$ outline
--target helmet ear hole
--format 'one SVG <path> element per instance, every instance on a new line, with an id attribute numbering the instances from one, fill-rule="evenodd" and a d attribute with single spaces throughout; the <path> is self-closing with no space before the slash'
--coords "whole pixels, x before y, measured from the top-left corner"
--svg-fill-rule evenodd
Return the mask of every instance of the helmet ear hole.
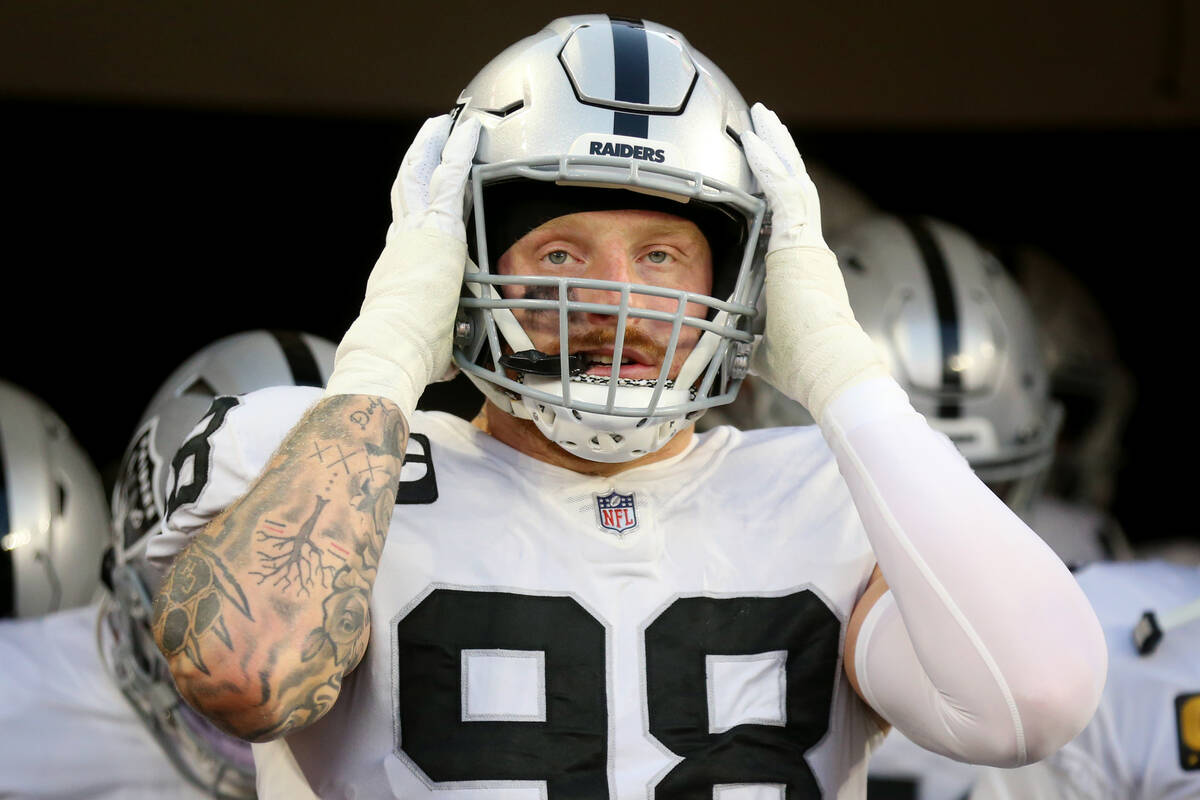
<path id="1" fill-rule="evenodd" d="M 202 377 L 198 377 L 186 386 L 180 394 L 198 396 L 212 399 L 217 396 L 218 392 Z"/>

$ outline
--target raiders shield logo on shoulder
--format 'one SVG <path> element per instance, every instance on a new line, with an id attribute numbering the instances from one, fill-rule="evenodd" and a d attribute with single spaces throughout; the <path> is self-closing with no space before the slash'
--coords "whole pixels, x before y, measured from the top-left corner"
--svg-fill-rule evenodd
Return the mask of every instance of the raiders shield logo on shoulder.
<path id="1" fill-rule="evenodd" d="M 598 525 L 603 529 L 621 537 L 638 526 L 637 510 L 634 493 L 622 494 L 613 489 L 606 494 L 594 494 Z"/>
<path id="2" fill-rule="evenodd" d="M 1200 693 L 1179 695 L 1175 698 L 1180 765 L 1184 771 L 1193 771 L 1200 770 Z"/>
<path id="3" fill-rule="evenodd" d="M 153 418 L 138 434 L 134 442 L 127 451 L 120 469 L 114 505 L 115 527 L 121 531 L 124 549 L 130 548 L 158 527 L 161 521 L 160 516 L 161 501 L 154 496 L 157 489 L 157 476 L 163 467 L 152 445 L 157 419 Z"/>

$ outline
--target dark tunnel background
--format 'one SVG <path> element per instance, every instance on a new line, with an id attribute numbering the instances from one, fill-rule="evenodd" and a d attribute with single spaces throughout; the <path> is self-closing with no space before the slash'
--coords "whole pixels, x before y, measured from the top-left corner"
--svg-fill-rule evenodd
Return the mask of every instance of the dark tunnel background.
<path id="1" fill-rule="evenodd" d="M 109 479 L 140 414 L 161 380 L 186 357 L 221 335 L 258 327 L 302 329 L 337 341 L 354 316 L 389 219 L 388 192 L 396 167 L 420 120 L 240 113 L 61 102 L 9 101 L 0 104 L 5 133 L 5 299 L 0 376 L 35 392 L 57 410 Z M 1110 318 L 1122 356 L 1137 380 L 1138 402 L 1126 434 L 1114 510 L 1135 542 L 1193 533 L 1183 509 L 1192 490 L 1194 341 L 1196 308 L 1195 235 L 1196 130 L 1188 127 L 1034 128 L 995 130 L 968 128 L 835 128 L 792 126 L 802 152 L 850 180 L 885 211 L 932 214 L 960 225 L 1003 251 L 1024 242 L 1041 246 L 1084 280 Z M 462 378 L 429 391 L 421 404 L 470 416 L 481 399 Z"/>

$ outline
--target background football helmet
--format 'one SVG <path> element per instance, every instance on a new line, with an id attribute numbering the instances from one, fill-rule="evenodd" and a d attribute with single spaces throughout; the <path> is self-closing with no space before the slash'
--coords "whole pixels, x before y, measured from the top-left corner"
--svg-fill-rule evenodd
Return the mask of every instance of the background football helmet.
<path id="1" fill-rule="evenodd" d="M 475 267 L 468 267 L 456 330 L 455 363 L 501 410 L 534 422 L 544 435 L 570 452 L 598 462 L 627 461 L 657 449 L 706 409 L 733 399 L 748 366 L 753 315 L 764 276 L 758 241 L 765 211 L 738 139 L 751 125 L 748 107 L 729 79 L 675 30 L 647 21 L 589 15 L 562 18 L 505 50 L 472 80 L 458 99 L 459 118 L 476 117 L 483 124 L 465 210 Z M 692 220 L 705 234 L 713 251 L 714 289 L 711 297 L 621 282 L 543 276 L 514 278 L 495 274 L 495 262 L 516 239 L 549 219 L 575 212 L 626 208 L 661 210 Z M 616 363 L 628 319 L 654 319 L 674 323 L 664 368 L 656 379 L 637 381 L 583 375 L 582 358 L 513 356 L 534 348 L 518 316 L 535 311 L 558 315 L 561 353 L 571 356 L 568 315 L 583 312 L 611 316 L 616 333 Z M 696 328 L 701 336 L 675 380 L 668 380 L 669 367 L 683 328 Z M 574 298 L 580 290 L 611 292 L 610 302 L 582 303 Z M 673 300 L 674 313 L 639 306 L 649 297 Z M 703 318 L 685 315 L 686 303 L 700 303 L 707 311 Z M 525 286 L 522 297 L 503 297 L 505 286 Z"/>
<path id="2" fill-rule="evenodd" d="M 110 523 L 100 476 L 63 421 L 42 400 L 11 384 L 0 380 L 0 617 L 29 617 L 87 604 L 100 594 L 100 565 Z"/>
<path id="3" fill-rule="evenodd" d="M 854 184 L 821 163 L 805 158 L 805 168 L 817 189 L 820 201 L 821 229 L 827 240 L 841 236 L 848 230 L 866 219 L 880 212 L 872 200 Z"/>
<path id="4" fill-rule="evenodd" d="M 1119 358 L 1111 326 L 1095 300 L 1081 282 L 1045 252 L 1026 247 L 1015 254 L 1014 262 L 1017 278 L 1028 297 L 1040 331 L 1054 398 L 1064 405 L 1065 417 L 1048 483 L 1048 491 L 1066 499 L 1084 502 L 1100 508 L 1109 508 L 1114 495 L 1122 438 L 1136 397 L 1132 377 Z"/>
<path id="5" fill-rule="evenodd" d="M 1027 301 L 999 261 L 960 229 L 932 218 L 879 216 L 863 222 L 834 244 L 856 318 L 876 343 L 889 370 L 907 392 L 914 407 L 955 443 L 979 477 L 1019 514 L 1029 513 L 1052 459 L 1062 411 L 1049 395 L 1049 380 L 1039 344 L 1036 325 Z"/>
<path id="6" fill-rule="evenodd" d="M 193 478 L 207 456 L 199 450 L 180 449 L 196 424 L 212 412 L 220 413 L 220 398 L 278 385 L 323 386 L 332 370 L 335 346 L 324 339 L 304 333 L 253 331 L 223 338 L 192 356 L 169 376 L 148 405 L 125 453 L 112 497 L 112 545 L 107 569 L 111 592 L 102 615 L 102 651 L 111 674 L 178 770 L 189 781 L 220 798 L 254 797 L 253 762 L 248 744 L 222 733 L 182 702 L 151 632 L 151 602 L 161 576 L 143 559 L 147 540 L 160 531 L 175 492 L 186 491 L 186 486 L 167 487 L 172 459 L 189 460 Z"/>
<path id="7" fill-rule="evenodd" d="M 980 478 L 1021 516 L 1029 516 L 1052 458 L 1055 437 L 1061 421 L 1061 408 L 1049 397 L 1049 382 L 1029 304 L 999 262 L 962 230 L 937 220 L 876 215 L 865 219 L 832 240 L 855 316 L 878 348 L 893 377 L 904 387 L 915 409 L 954 442 Z M 720 421 L 743 429 L 814 423 L 806 409 L 759 379 L 750 380 L 734 404 L 717 410 L 705 423 Z"/>

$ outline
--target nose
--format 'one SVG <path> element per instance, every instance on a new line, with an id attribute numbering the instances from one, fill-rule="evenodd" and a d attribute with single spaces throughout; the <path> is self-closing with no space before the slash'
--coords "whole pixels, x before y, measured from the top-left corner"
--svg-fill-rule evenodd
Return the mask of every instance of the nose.
<path id="1" fill-rule="evenodd" d="M 612 246 L 596 252 L 583 276 L 590 279 L 627 283 L 637 282 L 633 260 L 623 248 Z M 582 302 L 619 306 L 621 299 L 621 292 L 604 289 L 579 289 L 577 295 L 578 299 Z M 586 318 L 589 323 L 601 326 L 616 326 L 616 314 L 587 313 Z M 630 300 L 631 306 L 640 306 L 641 301 L 638 294 L 633 294 Z"/>

